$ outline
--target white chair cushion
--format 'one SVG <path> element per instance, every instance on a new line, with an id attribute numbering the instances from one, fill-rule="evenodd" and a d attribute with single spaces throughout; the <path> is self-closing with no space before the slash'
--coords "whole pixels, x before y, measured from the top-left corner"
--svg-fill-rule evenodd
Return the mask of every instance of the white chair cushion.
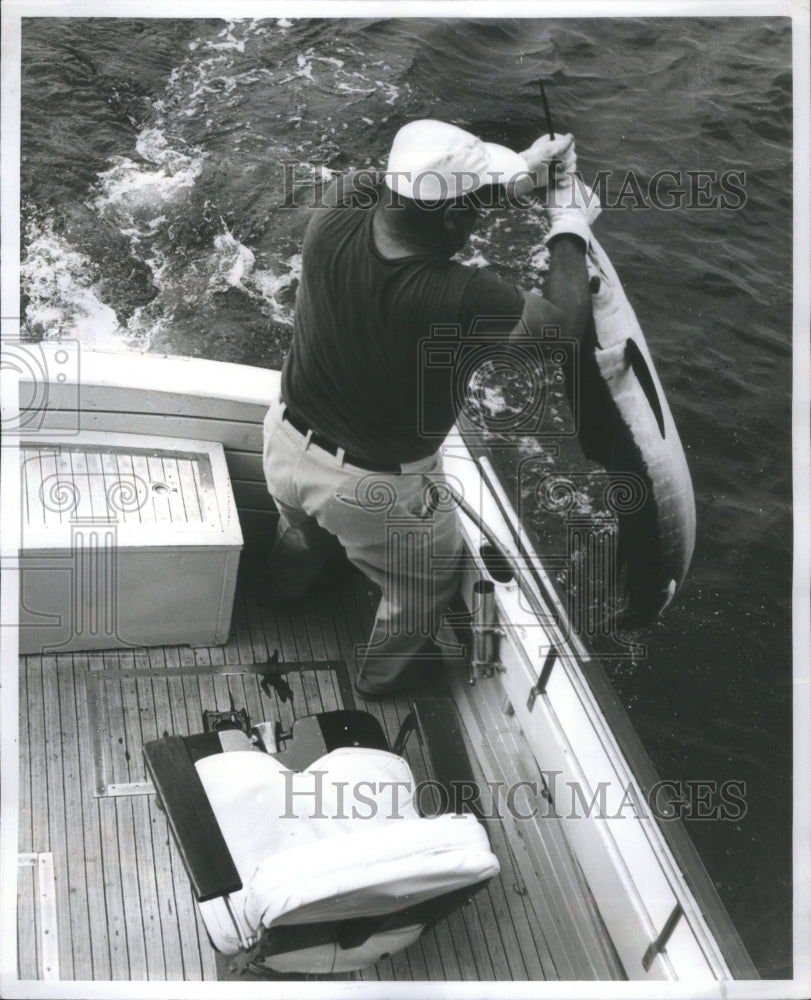
<path id="1" fill-rule="evenodd" d="M 213 755 L 200 759 L 195 765 L 244 885 L 249 881 L 260 862 L 276 852 L 368 826 L 369 819 L 381 820 L 391 817 L 418 818 L 413 803 L 414 778 L 406 760 L 389 752 L 364 748 L 339 748 L 317 760 L 306 772 L 291 772 L 270 755 L 256 751 L 238 751 Z"/>
<path id="2" fill-rule="evenodd" d="M 459 888 L 490 878 L 498 873 L 499 863 L 490 850 L 485 830 L 472 814 L 463 816 L 445 815 L 430 819 L 357 821 L 365 827 L 330 838 L 315 851 L 311 845 L 290 848 L 262 861 L 251 881 L 245 906 L 248 923 L 293 924 L 389 914 Z"/>
<path id="3" fill-rule="evenodd" d="M 431 819 L 420 818 L 414 806 L 414 778 L 405 760 L 391 753 L 364 748 L 339 748 L 321 758 L 303 773 L 290 772 L 271 756 L 254 750 L 217 754 L 199 760 L 196 767 L 244 886 L 227 900 L 201 904 L 200 909 L 216 948 L 230 954 L 255 940 L 262 925 L 314 922 L 386 914 L 496 875 L 499 863 L 490 850 L 486 832 L 474 817 L 446 815 Z"/>
<path id="4" fill-rule="evenodd" d="M 310 771 L 298 773 L 289 771 L 273 757 L 257 750 L 237 751 L 210 755 L 197 761 L 195 765 L 244 887 L 229 897 L 228 906 L 223 899 L 215 899 L 198 905 L 214 946 L 224 954 L 234 954 L 257 937 L 260 924 L 245 917 L 247 888 L 260 863 L 277 852 L 296 845 L 313 844 L 366 821 L 351 818 L 352 799 L 346 794 L 346 809 L 339 810 L 339 797 L 358 781 L 371 781 L 378 796 L 366 811 L 382 817 L 392 812 L 392 790 L 384 786 L 388 780 L 403 784 L 397 787 L 399 814 L 416 816 L 408 789 L 413 787 L 413 776 L 405 760 L 391 753 L 364 748 L 340 748 L 314 762 Z M 347 820 L 333 819 L 345 811 Z"/>

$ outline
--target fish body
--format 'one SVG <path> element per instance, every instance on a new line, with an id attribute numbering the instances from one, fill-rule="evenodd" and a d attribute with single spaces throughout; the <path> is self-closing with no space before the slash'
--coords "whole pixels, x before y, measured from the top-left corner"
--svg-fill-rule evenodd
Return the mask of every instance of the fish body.
<path id="1" fill-rule="evenodd" d="M 618 483 L 630 476 L 638 486 L 638 495 L 618 512 L 619 530 L 618 557 L 624 594 L 619 594 L 623 621 L 629 625 L 650 624 L 668 605 L 687 575 L 695 544 L 696 519 L 693 486 L 684 450 L 643 332 L 607 254 L 592 235 L 587 260 L 592 291 L 593 322 L 584 339 L 580 355 L 579 436 L 585 455 L 601 464 Z"/>

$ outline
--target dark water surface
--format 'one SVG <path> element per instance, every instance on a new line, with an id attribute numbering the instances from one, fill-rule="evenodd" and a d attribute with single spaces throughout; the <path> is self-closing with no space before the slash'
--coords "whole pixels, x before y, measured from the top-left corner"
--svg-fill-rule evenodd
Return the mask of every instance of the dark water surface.
<path id="1" fill-rule="evenodd" d="M 682 172 L 669 186 L 690 192 L 686 171 L 744 171 L 742 208 L 643 205 L 634 190 L 595 224 L 645 330 L 692 468 L 698 512 L 697 548 L 689 579 L 662 621 L 639 636 L 648 655 L 614 663 L 609 672 L 662 778 L 745 782 L 746 815 L 734 822 L 692 820 L 685 823 L 763 976 L 791 975 L 791 286 L 792 184 L 791 29 L 787 18 L 518 21 L 344 20 L 25 20 L 23 36 L 23 309 L 29 338 L 71 337 L 107 349 L 176 353 L 278 367 L 290 340 L 304 216 L 287 198 L 292 177 L 300 204 L 312 197 L 313 184 L 349 167 L 382 166 L 396 129 L 416 116 L 442 118 L 520 150 L 544 130 L 535 80 L 544 75 L 557 128 L 576 134 L 580 170 L 587 181 L 607 169 L 609 201 L 617 201 L 626 171 L 632 171 L 643 194 L 659 170 Z M 540 285 L 545 261 L 539 212 L 531 210 L 486 218 L 467 255 L 529 288 Z"/>

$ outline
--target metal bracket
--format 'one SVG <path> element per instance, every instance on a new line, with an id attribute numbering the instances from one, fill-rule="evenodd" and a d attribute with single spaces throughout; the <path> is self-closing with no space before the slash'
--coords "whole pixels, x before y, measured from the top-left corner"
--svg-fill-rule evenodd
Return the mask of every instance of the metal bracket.
<path id="1" fill-rule="evenodd" d="M 532 712 L 536 700 L 539 695 L 545 693 L 547 684 L 554 665 L 558 657 L 558 650 L 553 644 L 548 651 L 537 682 L 530 690 L 527 702 L 527 711 Z"/>
<path id="2" fill-rule="evenodd" d="M 674 907 L 657 937 L 648 947 L 642 959 L 642 965 L 645 972 L 648 972 L 655 959 L 665 948 L 669 939 L 671 936 L 676 925 L 683 914 L 681 903 L 677 902 Z"/>
<path id="3" fill-rule="evenodd" d="M 60 980 L 56 889 L 53 852 L 25 853 L 17 856 L 18 867 L 29 867 L 34 870 L 36 881 L 36 898 L 39 910 L 39 954 L 43 980 Z"/>

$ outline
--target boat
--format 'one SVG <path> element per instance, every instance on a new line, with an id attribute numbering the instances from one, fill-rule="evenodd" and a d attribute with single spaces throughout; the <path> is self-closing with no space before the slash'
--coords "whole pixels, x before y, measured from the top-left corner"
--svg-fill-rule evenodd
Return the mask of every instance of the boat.
<path id="1" fill-rule="evenodd" d="M 5 750 L 3 792 L 4 837 L 16 844 L 16 864 L 4 871 L 6 916 L 16 901 L 16 954 L 5 954 L 4 996 L 45 981 L 151 981 L 150 995 L 161 995 L 160 983 L 187 984 L 239 978 L 210 944 L 181 857 L 145 766 L 143 747 L 167 736 L 201 732 L 205 715 L 240 716 L 288 735 L 297 719 L 317 713 L 362 709 L 377 721 L 392 747 L 412 711 L 415 694 L 362 704 L 353 691 L 355 647 L 367 639 L 378 599 L 370 582 L 337 561 L 333 578 L 297 604 L 270 610 L 259 604 L 247 557 L 271 538 L 276 518 L 262 473 L 262 419 L 280 381 L 276 371 L 205 360 L 146 354 L 111 355 L 59 341 L 4 345 L 3 621 L 3 627 L 4 723 L 19 719 L 17 760 Z M 718 988 L 731 979 L 758 979 L 757 972 L 684 827 L 679 791 L 660 782 L 587 637 L 574 627 L 552 567 L 540 560 L 491 465 L 456 428 L 442 446 L 451 504 L 457 494 L 466 554 L 459 606 L 449 610 L 443 632 L 445 666 L 421 695 L 451 700 L 482 796 L 490 845 L 501 870 L 479 893 L 405 949 L 359 970 L 309 978 L 366 981 L 678 981 Z M 62 471 L 83 487 L 89 508 L 60 487 Z M 119 486 L 114 514 L 95 492 L 97 483 Z M 425 765 L 413 740 L 403 752 L 416 775 Z M 152 513 L 132 527 L 144 487 Z M 192 456 L 203 456 L 196 472 L 183 464 Z M 210 594 L 204 581 L 214 575 L 219 589 Z"/>

